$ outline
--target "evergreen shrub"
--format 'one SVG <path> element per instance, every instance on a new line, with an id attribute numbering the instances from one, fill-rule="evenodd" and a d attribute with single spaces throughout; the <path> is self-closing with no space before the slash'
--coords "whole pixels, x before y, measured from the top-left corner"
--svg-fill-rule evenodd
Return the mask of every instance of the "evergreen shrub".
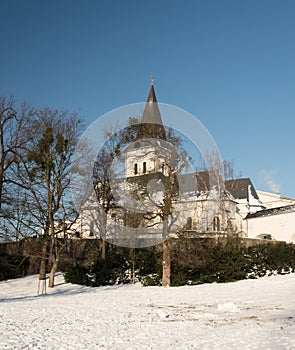
<path id="1" fill-rule="evenodd" d="M 129 261 L 119 254 L 114 254 L 105 258 L 107 259 L 98 258 L 95 262 L 91 268 L 90 272 L 91 276 L 92 286 L 101 286 L 118 284 L 125 283 L 130 283 L 130 273 L 128 273 L 129 265 Z"/>
<path id="2" fill-rule="evenodd" d="M 64 276 L 65 282 L 69 283 L 82 285 L 91 286 L 90 269 L 86 267 L 78 265 L 70 265 L 66 271 Z"/>
<path id="3" fill-rule="evenodd" d="M 29 259 L 21 255 L 11 254 L 2 253 L 0 256 L 0 281 L 10 279 L 21 277 L 26 275 L 29 267 Z"/>
<path id="4" fill-rule="evenodd" d="M 171 244 L 171 286 L 193 285 L 217 282 L 231 282 L 249 278 L 257 278 L 268 275 L 295 272 L 295 245 L 282 242 L 262 244 L 246 247 L 237 239 L 230 239 L 217 243 L 213 240 L 189 239 L 179 238 Z M 145 249 L 130 249 L 113 246 L 108 246 L 106 259 L 97 258 L 90 267 L 72 266 L 67 270 L 65 277 L 67 282 L 93 286 L 99 286 L 123 283 L 131 283 L 132 268 L 137 281 L 141 282 L 143 286 L 161 286 L 162 270 L 161 262 L 162 258 L 160 247 L 152 247 Z"/>
<path id="5" fill-rule="evenodd" d="M 180 247 L 176 245 L 177 256 L 173 256 L 173 261 L 171 275 L 171 285 L 176 286 L 188 284 L 231 282 L 248 278 L 257 278 L 268 275 L 295 272 L 295 245 L 282 242 L 261 244 L 248 247 L 243 246 L 238 241 L 234 240 L 228 240 L 226 244 L 218 243 L 214 245 L 207 242 L 204 250 L 204 244 L 200 241 L 191 241 L 190 244 L 194 247 L 188 250 L 186 245 L 186 252 Z M 180 240 L 177 245 L 182 244 Z"/>
<path id="6" fill-rule="evenodd" d="M 146 275 L 141 278 L 141 284 L 144 286 L 160 286 L 161 284 L 161 279 L 160 275 L 156 274 L 148 274 L 150 275 Z"/>

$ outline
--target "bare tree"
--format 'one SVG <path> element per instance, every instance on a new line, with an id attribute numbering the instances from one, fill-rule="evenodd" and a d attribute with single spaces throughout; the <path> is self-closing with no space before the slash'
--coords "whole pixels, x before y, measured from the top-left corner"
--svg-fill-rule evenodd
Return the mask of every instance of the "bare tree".
<path id="1" fill-rule="evenodd" d="M 213 152 L 205 156 L 205 164 L 202 171 L 197 171 L 196 175 L 198 184 L 200 207 L 203 207 L 199 212 L 198 225 L 200 230 L 204 232 L 208 231 L 219 232 L 227 232 L 231 233 L 233 229 L 232 221 L 234 217 L 235 203 L 232 196 L 225 185 L 226 180 L 233 178 L 234 175 L 232 163 L 228 161 L 221 161 L 219 154 Z M 235 180 L 230 183 L 234 184 Z"/>
<path id="2" fill-rule="evenodd" d="M 181 152 L 177 158 L 177 163 L 174 158 L 173 166 L 166 164 L 167 172 L 167 178 L 163 201 L 159 207 L 159 215 L 163 222 L 163 236 L 164 240 L 162 244 L 163 257 L 162 262 L 162 286 L 170 286 L 171 282 L 171 249 L 168 239 L 171 227 L 175 219 L 175 215 L 179 215 L 179 213 L 175 213 L 174 202 L 179 198 L 175 197 L 175 186 L 177 175 L 181 173 L 182 170 L 185 166 L 187 164 L 188 158 L 185 153 Z"/>
<path id="3" fill-rule="evenodd" d="M 43 240 L 41 258 L 39 280 L 45 280 L 47 259 L 47 250 L 49 245 L 49 260 L 50 268 L 49 287 L 54 287 L 54 276 L 57 269 L 60 256 L 63 250 L 63 246 L 58 246 L 57 235 L 64 231 L 64 226 L 58 226 L 57 222 L 64 222 L 69 219 L 74 215 L 75 211 L 68 192 L 69 188 L 71 157 L 75 147 L 81 126 L 81 120 L 76 113 L 69 113 L 65 111 L 60 111 L 47 108 L 36 111 L 35 117 L 28 126 L 27 131 L 30 140 L 25 149 L 18 153 L 18 165 L 16 173 L 18 184 L 24 191 L 26 209 L 29 215 L 27 217 L 42 235 Z"/>
<path id="4" fill-rule="evenodd" d="M 162 238 L 153 242 L 162 242 L 162 286 L 170 286 L 171 263 L 169 237 L 171 233 L 175 233 L 182 228 L 181 211 L 179 204 L 181 200 L 179 190 L 178 177 L 188 163 L 188 156 L 181 144 L 181 139 L 174 135 L 173 130 L 168 130 L 167 133 L 170 142 L 155 140 L 142 141 L 142 151 L 146 151 L 143 157 L 149 156 L 150 148 L 154 148 L 152 152 L 156 160 L 161 162 L 157 172 L 132 178 L 127 181 L 129 194 L 128 200 L 135 204 L 131 205 L 134 211 L 130 210 L 127 214 L 128 223 L 135 229 L 134 233 L 142 231 L 148 232 L 151 237 L 157 233 L 161 233 Z M 136 204 L 143 212 L 137 212 Z"/>
<path id="5" fill-rule="evenodd" d="M 12 169 L 18 161 L 16 154 L 29 142 L 26 134 L 24 131 L 28 122 L 34 114 L 34 109 L 26 104 L 24 103 L 17 109 L 13 98 L 0 97 L 0 101 L 0 216 L 9 228 L 12 229 L 11 223 L 14 223 L 12 213 L 15 213 L 15 208 L 12 208 L 16 198 L 16 190 L 14 186 L 15 180 Z M 17 239 L 18 235 L 16 232 L 15 236 Z M 13 235 L 11 231 L 9 235 Z"/>
<path id="6" fill-rule="evenodd" d="M 167 239 L 177 217 L 176 209 L 177 195 L 177 177 L 188 163 L 188 158 L 181 145 L 182 140 L 170 129 L 166 130 L 167 141 L 150 139 L 151 146 L 157 148 L 160 142 L 165 143 L 169 156 L 161 149 L 158 157 L 156 150 L 154 156 L 156 161 L 162 162 L 157 171 L 162 179 L 165 190 L 159 200 L 155 200 L 144 182 L 147 176 L 150 180 L 153 174 L 147 174 L 142 177 L 127 175 L 127 171 L 123 164 L 126 159 L 126 155 L 130 150 L 129 146 L 133 147 L 144 146 L 145 141 L 138 141 L 137 137 L 141 124 L 132 124 L 121 130 L 112 132 L 109 138 L 98 155 L 94 166 L 93 181 L 98 207 L 97 224 L 102 242 L 101 256 L 105 259 L 105 242 L 107 231 L 110 227 L 107 222 L 111 217 L 123 226 L 115 243 L 119 245 L 124 245 L 130 247 L 135 247 L 143 233 L 150 229 L 151 235 L 159 229 L 163 239 L 156 242 L 163 242 L 163 285 L 170 285 L 170 251 Z M 120 199 L 116 198 L 117 191 Z M 149 152 L 149 145 L 145 152 Z M 113 228 L 116 229 L 116 221 Z"/>
<path id="7" fill-rule="evenodd" d="M 111 130 L 105 131 L 106 141 L 96 158 L 93 171 L 93 182 L 96 199 L 98 203 L 94 214 L 95 218 L 94 223 L 101 239 L 101 256 L 104 260 L 106 257 L 106 246 L 107 224 L 107 219 L 111 209 L 115 207 L 116 203 L 112 189 L 112 181 L 119 175 L 115 173 L 113 165 L 114 160 L 118 157 L 121 160 L 121 153 L 125 146 L 134 140 L 137 132 L 137 124 L 132 124 L 137 121 L 134 117 L 129 120 L 130 124 L 122 128 L 116 125 L 115 130 Z"/>
<path id="8" fill-rule="evenodd" d="M 12 164 L 14 159 L 15 144 L 15 140 L 12 139 L 12 135 L 17 115 L 13 105 L 13 99 L 1 98 L 0 101 L 0 144 L 1 148 L 0 159 L 0 210 L 2 206 L 3 196 L 4 184 L 7 180 L 5 177 L 6 173 Z"/>

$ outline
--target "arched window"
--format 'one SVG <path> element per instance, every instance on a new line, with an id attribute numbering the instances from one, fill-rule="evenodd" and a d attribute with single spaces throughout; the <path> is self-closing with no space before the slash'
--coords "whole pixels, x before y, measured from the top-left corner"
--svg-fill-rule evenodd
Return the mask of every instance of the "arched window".
<path id="1" fill-rule="evenodd" d="M 215 216 L 217 217 L 214 217 L 213 224 L 213 231 L 220 231 L 220 221 L 219 217 Z"/>
<path id="2" fill-rule="evenodd" d="M 191 230 L 192 228 L 192 217 L 188 217 L 187 219 L 186 226 L 188 230 Z"/>
<path id="3" fill-rule="evenodd" d="M 143 172 L 145 175 L 146 171 L 146 162 L 143 162 Z"/>
<path id="4" fill-rule="evenodd" d="M 94 236 L 94 227 L 95 223 L 93 219 L 90 223 L 90 227 L 89 236 L 92 237 Z"/>
<path id="5" fill-rule="evenodd" d="M 134 165 L 134 174 L 137 175 L 138 173 L 138 165 L 136 162 Z"/>

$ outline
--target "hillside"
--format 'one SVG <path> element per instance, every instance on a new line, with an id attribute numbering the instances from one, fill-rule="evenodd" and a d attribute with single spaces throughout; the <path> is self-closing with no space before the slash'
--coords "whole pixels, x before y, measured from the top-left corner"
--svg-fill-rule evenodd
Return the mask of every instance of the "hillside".
<path id="1" fill-rule="evenodd" d="M 36 296 L 38 280 L 35 275 L 19 279 L 0 282 L 0 349 L 158 349 L 252 349 L 295 349 L 295 273 L 290 275 L 266 277 L 256 280 L 244 280 L 233 283 L 163 288 L 159 287 L 143 287 L 139 285 L 128 285 L 109 287 L 91 288 L 64 283 L 62 274 L 58 276 L 56 287 L 43 296 Z"/>

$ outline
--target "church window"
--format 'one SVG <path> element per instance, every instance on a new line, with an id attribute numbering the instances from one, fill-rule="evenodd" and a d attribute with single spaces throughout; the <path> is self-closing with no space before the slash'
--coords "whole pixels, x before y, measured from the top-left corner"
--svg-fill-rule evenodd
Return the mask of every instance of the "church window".
<path id="1" fill-rule="evenodd" d="M 138 173 L 138 165 L 136 162 L 134 165 L 134 174 L 137 175 Z"/>
<path id="2" fill-rule="evenodd" d="M 89 236 L 92 237 L 94 236 L 94 221 L 92 220 L 90 224 L 90 227 Z"/>
<path id="3" fill-rule="evenodd" d="M 220 221 L 219 217 L 215 217 L 213 221 L 213 231 L 220 231 Z"/>
<path id="4" fill-rule="evenodd" d="M 143 172 L 145 175 L 146 171 L 146 162 L 143 162 Z"/>
<path id="5" fill-rule="evenodd" d="M 186 225 L 188 230 L 191 230 L 192 228 L 192 217 L 189 217 L 188 216 Z"/>

